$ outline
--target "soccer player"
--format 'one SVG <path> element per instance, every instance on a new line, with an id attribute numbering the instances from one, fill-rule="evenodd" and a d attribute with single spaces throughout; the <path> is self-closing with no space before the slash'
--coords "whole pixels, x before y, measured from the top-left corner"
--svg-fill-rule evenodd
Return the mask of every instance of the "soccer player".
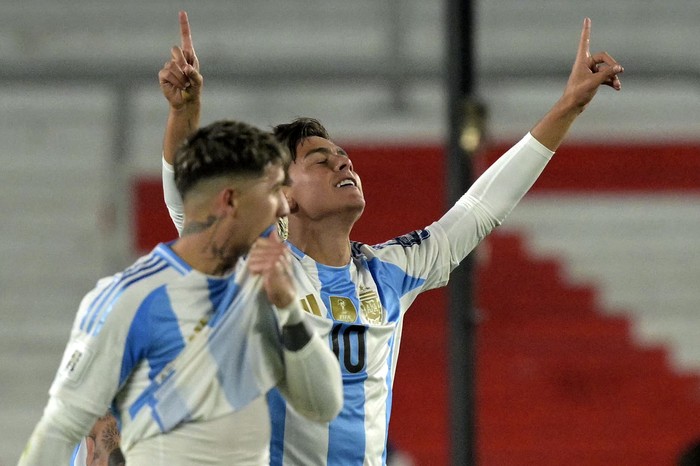
<path id="1" fill-rule="evenodd" d="M 329 343 L 340 362 L 343 378 L 344 408 L 336 419 L 324 424 L 307 422 L 274 391 L 269 396 L 273 427 L 271 451 L 272 465 L 380 465 L 386 461 L 386 445 L 394 376 L 404 314 L 419 292 L 446 285 L 451 272 L 478 243 L 502 222 L 531 187 L 565 137 L 572 124 L 603 84 L 619 90 L 622 67 L 607 53 L 590 54 L 590 19 L 584 21 L 577 53 L 564 93 L 549 111 L 517 144 L 501 156 L 439 220 L 424 228 L 373 246 L 350 241 L 350 234 L 365 205 L 361 181 L 347 153 L 333 141 L 319 121 L 305 117 L 274 128 L 274 133 L 292 155 L 285 192 L 290 208 L 287 243 L 294 257 L 293 265 L 307 319 Z M 171 58 L 158 75 L 170 108 L 164 143 L 164 187 L 167 203 L 176 226 L 181 229 L 182 216 L 169 167 L 174 148 L 199 124 L 202 81 L 186 14 L 180 13 L 182 47 L 172 47 Z"/>
<path id="2" fill-rule="evenodd" d="M 289 210 L 282 188 L 288 156 L 272 135 L 241 122 L 220 121 L 196 131 L 176 154 L 174 180 L 187 217 L 179 240 L 163 243 L 122 272 L 99 281 L 81 302 L 61 365 L 50 390 L 50 399 L 20 461 L 20 465 L 69 464 L 73 447 L 111 404 L 121 426 L 121 448 L 130 466 L 229 465 L 257 465 L 269 463 L 270 424 L 266 394 L 275 385 L 284 393 L 288 401 L 311 419 L 329 421 L 342 407 L 342 385 L 338 360 L 312 327 L 305 323 L 292 278 L 289 251 L 274 232 L 267 238 L 258 238 Z"/>

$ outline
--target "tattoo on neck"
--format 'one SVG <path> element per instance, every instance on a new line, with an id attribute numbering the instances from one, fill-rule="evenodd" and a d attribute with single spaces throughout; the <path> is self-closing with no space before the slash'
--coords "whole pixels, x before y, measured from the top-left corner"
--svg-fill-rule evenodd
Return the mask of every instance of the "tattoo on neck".
<path id="1" fill-rule="evenodd" d="M 189 234 L 199 233 L 209 228 L 217 222 L 217 216 L 210 215 L 205 221 L 194 221 L 187 224 L 183 229 L 181 236 L 185 236 Z"/>
<path id="2" fill-rule="evenodd" d="M 211 256 L 219 262 L 215 270 L 215 274 L 220 275 L 225 274 L 233 268 L 237 259 L 238 255 L 228 244 L 231 240 L 230 238 L 226 239 L 223 243 L 219 244 L 212 238 L 207 247 L 207 251 Z"/>

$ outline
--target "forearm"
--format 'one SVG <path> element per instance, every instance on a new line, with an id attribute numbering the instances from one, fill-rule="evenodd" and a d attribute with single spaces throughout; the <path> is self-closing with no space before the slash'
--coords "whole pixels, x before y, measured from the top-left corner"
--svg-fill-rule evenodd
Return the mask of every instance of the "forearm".
<path id="1" fill-rule="evenodd" d="M 579 104 L 571 97 L 565 94 L 557 102 L 547 114 L 532 128 L 531 132 L 532 136 L 545 146 L 552 151 L 556 151 L 565 138 L 574 121 L 583 111 L 585 107 Z"/>
<path id="2" fill-rule="evenodd" d="M 99 416 L 75 407 L 68 407 L 55 398 L 51 398 L 40 421 L 36 426 L 19 461 L 18 466 L 42 466 L 50 464 L 57 464 L 66 465 L 70 463 L 71 457 L 76 445 L 88 432 Z"/>
<path id="3" fill-rule="evenodd" d="M 287 400 L 297 412 L 314 421 L 327 422 L 335 418 L 342 408 L 343 400 L 342 380 L 338 361 L 327 345 L 311 327 L 304 320 L 303 312 L 295 302 L 291 314 L 282 328 L 283 351 L 285 368 L 284 380 L 279 387 Z"/>
<path id="4" fill-rule="evenodd" d="M 199 101 L 194 101 L 186 104 L 179 108 L 170 107 L 163 143 L 163 157 L 169 164 L 173 165 L 176 153 L 179 148 L 189 136 L 195 132 L 199 127 L 201 109 L 201 105 Z"/>

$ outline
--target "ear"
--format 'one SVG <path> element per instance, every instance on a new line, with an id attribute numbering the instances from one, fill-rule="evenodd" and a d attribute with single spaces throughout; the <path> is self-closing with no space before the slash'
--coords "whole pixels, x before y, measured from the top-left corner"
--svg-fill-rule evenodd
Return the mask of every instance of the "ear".
<path id="1" fill-rule="evenodd" d="M 218 195 L 216 205 L 217 214 L 228 216 L 230 215 L 235 216 L 239 207 L 240 197 L 240 193 L 235 189 L 230 187 L 221 190 Z"/>

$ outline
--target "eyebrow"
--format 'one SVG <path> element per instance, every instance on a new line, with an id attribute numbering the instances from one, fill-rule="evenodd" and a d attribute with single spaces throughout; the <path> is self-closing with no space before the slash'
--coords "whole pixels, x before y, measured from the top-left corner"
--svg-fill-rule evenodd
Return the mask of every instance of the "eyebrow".
<path id="1" fill-rule="evenodd" d="M 334 152 L 330 149 L 326 147 L 320 147 L 313 149 L 305 154 L 304 157 L 305 158 L 315 153 L 320 153 L 326 155 L 333 155 Z M 336 147 L 337 151 L 336 149 L 337 154 L 343 156 L 347 157 L 348 155 L 343 149 L 337 146 Z"/>

